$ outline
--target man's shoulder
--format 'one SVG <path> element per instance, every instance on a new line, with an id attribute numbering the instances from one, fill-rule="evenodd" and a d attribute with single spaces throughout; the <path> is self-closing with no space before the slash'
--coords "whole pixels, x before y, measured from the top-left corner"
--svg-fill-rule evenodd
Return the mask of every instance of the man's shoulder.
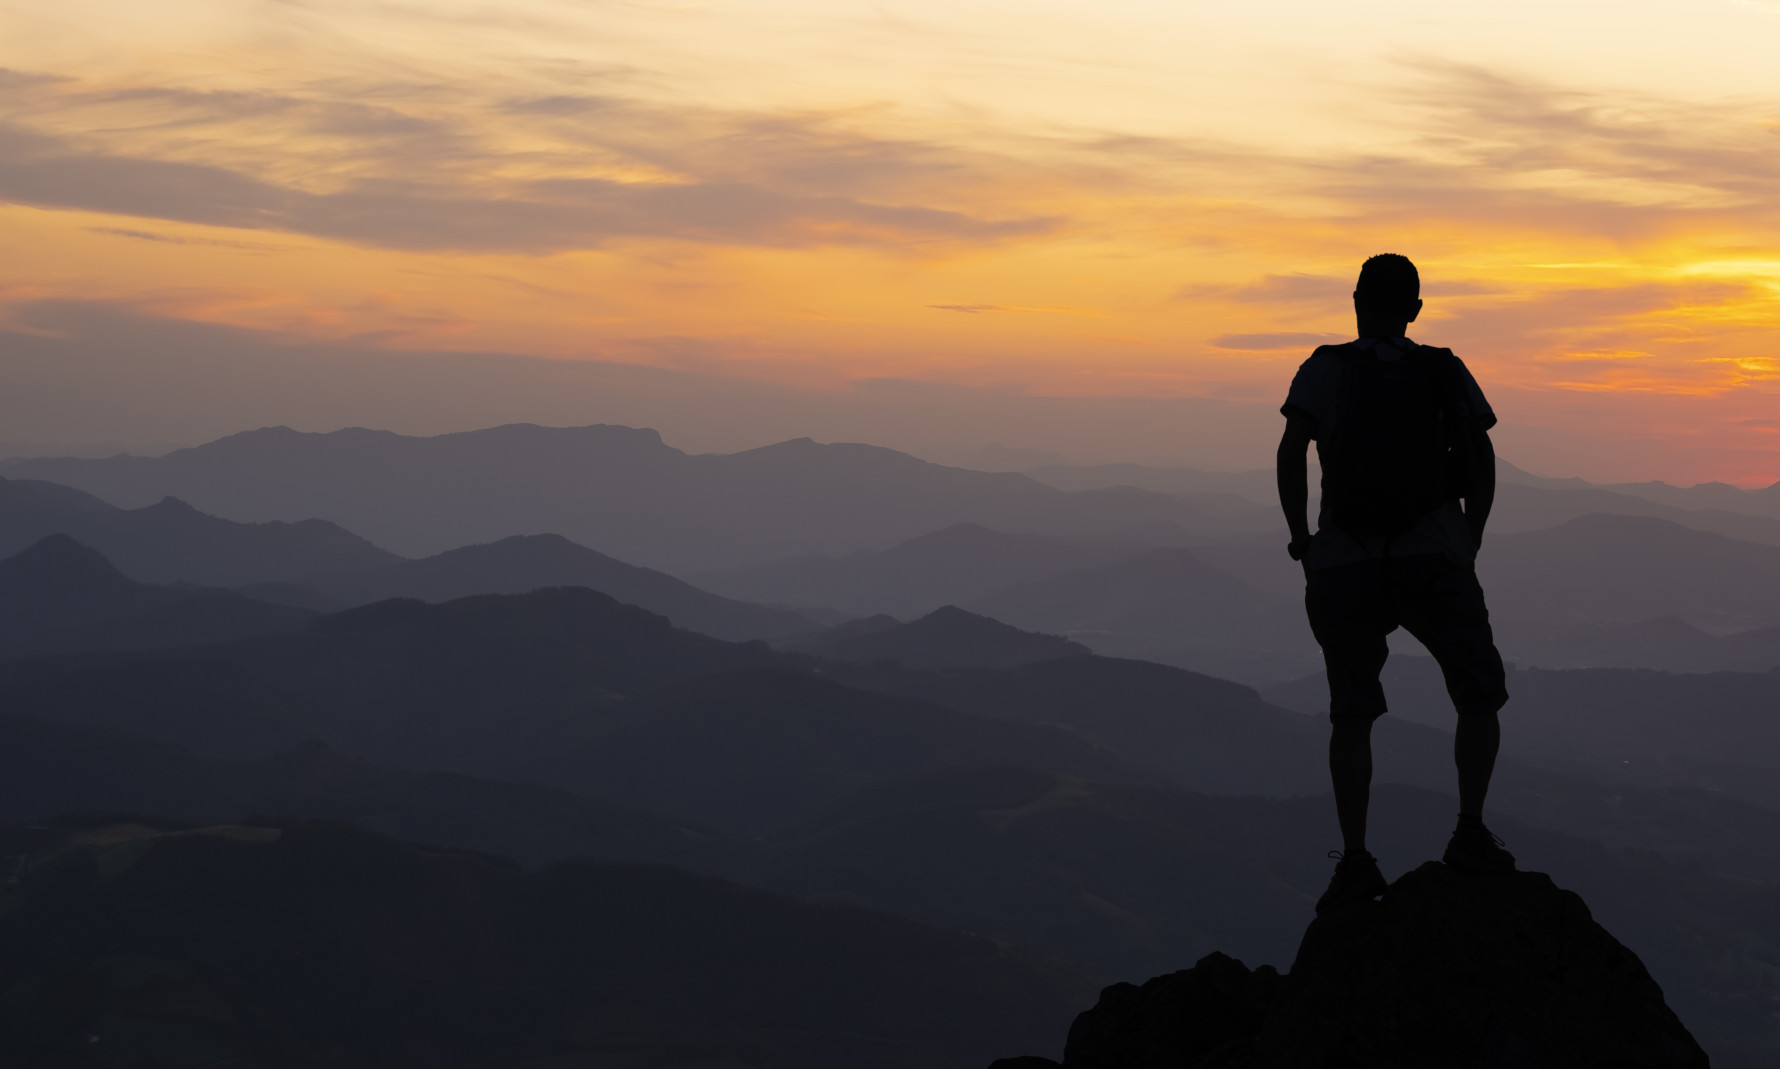
<path id="1" fill-rule="evenodd" d="M 1434 358 L 1458 363 L 1462 365 L 1462 361 L 1451 348 L 1424 344 L 1419 342 L 1414 344 L 1417 351 L 1425 357 Z"/>
<path id="2" fill-rule="evenodd" d="M 1332 368 L 1362 351 L 1357 341 L 1318 345 L 1300 366 L 1301 370 L 1313 373 L 1326 368 Z"/>
<path id="3" fill-rule="evenodd" d="M 1315 360 L 1322 358 L 1337 358 L 1359 350 L 1361 342 L 1358 338 L 1347 342 L 1322 344 L 1315 348 L 1308 359 Z"/>

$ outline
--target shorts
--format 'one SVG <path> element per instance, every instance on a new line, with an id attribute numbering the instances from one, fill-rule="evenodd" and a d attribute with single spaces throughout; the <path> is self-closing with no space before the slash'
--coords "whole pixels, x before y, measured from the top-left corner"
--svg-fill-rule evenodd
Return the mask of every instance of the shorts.
<path id="1" fill-rule="evenodd" d="M 1312 631 L 1322 649 L 1330 691 L 1330 720 L 1373 720 L 1388 711 L 1380 677 L 1388 656 L 1387 635 L 1401 626 L 1425 646 L 1441 668 L 1449 695 L 1460 716 L 1496 713 L 1508 700 L 1503 662 L 1495 645 L 1482 591 L 1472 566 L 1457 564 L 1444 554 L 1420 554 L 1376 559 L 1307 571 L 1306 606 Z"/>

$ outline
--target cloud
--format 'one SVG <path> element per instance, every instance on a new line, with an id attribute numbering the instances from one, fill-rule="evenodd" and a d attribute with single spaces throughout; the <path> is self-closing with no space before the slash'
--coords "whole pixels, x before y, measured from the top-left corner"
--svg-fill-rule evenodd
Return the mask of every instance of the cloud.
<path id="1" fill-rule="evenodd" d="M 153 243 L 181 246 L 205 246 L 260 251 L 276 250 L 281 247 L 274 244 L 179 236 L 119 227 L 85 227 L 86 232 Z"/>
<path id="2" fill-rule="evenodd" d="M 264 181 L 219 166 L 72 152 L 28 134 L 0 129 L 0 197 L 17 203 L 236 228 L 285 231 L 368 245 L 415 250 L 546 252 L 598 246 L 616 237 L 639 236 L 778 247 L 836 244 L 900 244 L 952 240 L 990 242 L 1045 233 L 1058 225 L 1054 218 L 981 219 L 960 212 L 914 206 L 876 204 L 838 196 L 800 196 L 740 183 L 657 185 L 594 179 L 545 179 L 515 184 L 505 196 L 472 196 L 446 185 L 419 181 L 358 182 L 339 192 L 313 193 Z"/>
<path id="3" fill-rule="evenodd" d="M 1227 294 L 1233 299 L 1250 303 L 1284 303 L 1313 302 L 1322 303 L 1341 300 L 1351 292 L 1352 281 L 1330 277 L 1299 273 L 1266 275 L 1260 281 L 1231 289 Z"/>
<path id="4" fill-rule="evenodd" d="M 1050 233 L 1064 222 L 1057 214 L 980 209 L 959 191 L 986 177 L 987 157 L 913 140 L 876 138 L 848 130 L 829 115 L 777 115 L 652 105 L 612 98 L 563 96 L 492 102 L 461 101 L 442 118 L 390 105 L 272 93 L 198 92 L 163 86 L 87 89 L 69 80 L 37 79 L 0 111 L 0 201 L 235 228 L 283 231 L 358 244 L 411 250 L 543 253 L 598 246 L 627 237 L 766 247 L 870 245 L 902 249 L 996 244 Z M 957 189 L 914 180 L 950 173 Z"/>
<path id="5" fill-rule="evenodd" d="M 1512 78 L 1482 67 L 1422 60 L 1405 66 L 1421 76 L 1400 101 L 1420 117 L 1410 149 L 1393 155 L 1332 160 L 1322 167 L 1332 196 L 1353 211 L 1372 216 L 1442 218 L 1631 238 L 1650 235 L 1680 219 L 1760 215 L 1771 225 L 1780 179 L 1770 145 L 1749 136 L 1771 116 L 1750 102 L 1688 102 L 1621 92 L 1586 91 Z"/>
<path id="6" fill-rule="evenodd" d="M 929 308 L 968 314 L 977 314 L 1007 310 L 1004 306 L 992 304 L 930 304 Z"/>
<path id="7" fill-rule="evenodd" d="M 1219 335 L 1208 343 L 1217 348 L 1230 350 L 1259 351 L 1298 348 L 1340 342 L 1350 340 L 1348 335 L 1325 333 L 1293 332 L 1276 332 L 1272 333 L 1248 333 Z"/>

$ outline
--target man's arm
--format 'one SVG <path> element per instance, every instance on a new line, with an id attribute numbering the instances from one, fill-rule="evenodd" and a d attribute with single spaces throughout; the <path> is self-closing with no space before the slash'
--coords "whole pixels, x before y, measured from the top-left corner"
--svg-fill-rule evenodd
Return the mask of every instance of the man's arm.
<path id="1" fill-rule="evenodd" d="M 1464 513 L 1475 545 L 1480 548 L 1484 529 L 1491 511 L 1496 490 L 1496 466 L 1493 446 L 1487 432 L 1480 428 L 1475 431 L 1473 446 L 1470 452 L 1471 470 L 1469 474 L 1470 492 L 1464 501 Z"/>
<path id="2" fill-rule="evenodd" d="M 1276 460 L 1276 475 L 1279 498 L 1290 532 L 1289 555 L 1295 560 L 1301 560 L 1308 549 L 1311 535 L 1307 518 L 1308 496 L 1307 449 L 1313 435 L 1313 424 L 1302 415 L 1288 415 L 1285 430 L 1279 445 Z"/>

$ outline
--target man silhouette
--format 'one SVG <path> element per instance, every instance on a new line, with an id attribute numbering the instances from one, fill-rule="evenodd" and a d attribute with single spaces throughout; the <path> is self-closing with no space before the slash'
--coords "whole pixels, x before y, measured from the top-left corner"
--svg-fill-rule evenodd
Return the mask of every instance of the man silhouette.
<path id="1" fill-rule="evenodd" d="M 1387 708 L 1379 677 L 1388 656 L 1387 635 L 1401 626 L 1426 646 L 1439 665 L 1458 715 L 1455 745 L 1459 792 L 1458 822 L 1443 859 L 1454 867 L 1481 872 L 1512 871 L 1515 860 L 1482 822 L 1482 808 L 1501 739 L 1497 713 L 1506 701 L 1505 674 L 1473 567 L 1495 491 L 1494 455 L 1487 433 L 1497 419 L 1469 371 L 1451 351 L 1418 345 L 1405 336 L 1422 309 L 1417 268 L 1404 256 L 1383 253 L 1364 262 L 1353 296 L 1359 339 L 1317 349 L 1295 374 L 1282 413 L 1288 422 L 1277 453 L 1278 491 L 1292 537 L 1287 552 L 1305 568 L 1308 619 L 1325 659 L 1332 727 L 1329 761 L 1343 846 L 1330 885 L 1316 906 L 1319 915 L 1347 902 L 1376 897 L 1387 885 L 1375 859 L 1366 849 L 1366 826 L 1372 768 L 1371 725 Z M 1307 445 L 1315 439 L 1323 474 L 1319 527 L 1313 537 L 1307 522 Z"/>

